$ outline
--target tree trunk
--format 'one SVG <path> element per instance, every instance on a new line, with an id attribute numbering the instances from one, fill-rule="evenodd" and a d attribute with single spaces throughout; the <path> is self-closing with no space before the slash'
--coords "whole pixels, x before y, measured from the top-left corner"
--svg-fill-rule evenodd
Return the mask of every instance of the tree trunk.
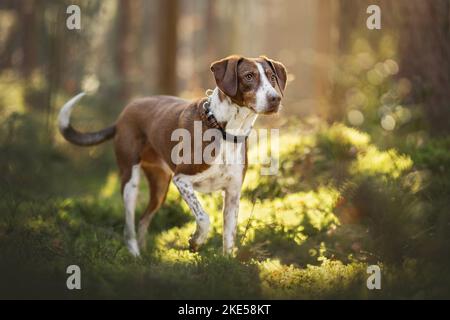
<path id="1" fill-rule="evenodd" d="M 129 99 L 133 92 L 133 87 L 136 70 L 137 69 L 136 65 L 138 41 L 138 31 L 140 12 L 140 0 L 120 0 L 119 5 L 118 39 L 117 42 L 118 46 L 117 51 L 117 66 L 121 84 L 120 98 L 125 101 Z"/>
<path id="2" fill-rule="evenodd" d="M 397 26 L 399 35 L 399 54 L 400 76 L 409 79 L 412 83 L 412 98 L 415 103 L 422 104 L 431 132 L 435 134 L 450 133 L 450 10 L 450 2 L 446 0 L 425 1 L 417 0 L 404 1 L 386 2 L 387 9 L 398 14 L 392 24 Z"/>
<path id="3" fill-rule="evenodd" d="M 315 95 L 313 96 L 317 99 L 318 105 L 318 109 L 319 115 L 330 123 L 338 119 L 342 119 L 343 114 L 343 110 L 334 105 L 331 108 L 327 101 L 331 92 L 331 86 L 328 75 L 330 68 L 331 59 L 335 56 L 338 46 L 333 37 L 333 29 L 336 23 L 337 9 L 335 0 L 317 0 L 317 16 L 315 24 L 316 24 L 316 42 L 315 49 L 318 54 L 316 58 L 313 75 Z"/>
<path id="4" fill-rule="evenodd" d="M 161 94 L 168 94 L 175 95 L 177 91 L 177 32 L 179 9 L 178 0 L 159 0 L 160 23 L 159 36 L 158 42 L 159 52 L 158 62 L 159 66 L 158 71 L 158 92 Z"/>
<path id="5" fill-rule="evenodd" d="M 35 68 L 37 63 L 37 46 L 36 39 L 37 41 L 36 32 L 37 28 L 36 21 L 36 4 L 35 0 L 22 0 L 18 2 L 19 14 L 19 22 L 22 26 L 21 35 L 22 59 L 22 73 L 25 78 L 29 78 L 32 72 Z"/>
<path id="6" fill-rule="evenodd" d="M 217 55 L 217 51 L 215 38 L 217 33 L 216 27 L 217 19 L 216 7 L 217 3 L 216 1 L 208 1 L 206 5 L 205 22 L 205 38 L 206 42 L 205 47 L 206 47 L 205 60 L 205 64 L 206 66 L 202 75 L 202 85 L 210 87 L 206 84 L 214 84 L 213 78 L 209 66 L 211 63 L 218 59 Z"/>

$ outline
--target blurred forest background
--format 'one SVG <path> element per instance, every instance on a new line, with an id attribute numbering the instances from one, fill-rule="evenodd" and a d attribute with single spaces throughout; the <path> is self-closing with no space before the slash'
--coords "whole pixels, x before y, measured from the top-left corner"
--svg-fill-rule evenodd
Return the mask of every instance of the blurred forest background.
<path id="1" fill-rule="evenodd" d="M 115 298 L 450 298 L 450 83 L 450 0 L 395 0 L 244 0 L 107 0 L 0 0 L 0 297 Z M 149 247 L 139 261 L 129 256 L 122 242 L 123 215 L 115 164 L 111 144 L 88 149 L 71 146 L 60 137 L 55 120 L 60 108 L 68 98 L 85 89 L 91 93 L 74 113 L 74 125 L 82 130 L 94 130 L 112 123 L 131 98 L 157 94 L 171 94 L 189 98 L 202 97 L 214 84 L 209 68 L 211 62 L 234 53 L 250 56 L 266 55 L 287 65 L 289 82 L 280 116 L 259 119 L 257 125 L 281 128 L 280 175 L 260 178 L 258 167 L 249 170 L 242 201 L 239 248 L 236 260 L 220 256 L 221 202 L 218 196 L 202 196 L 202 202 L 214 218 L 210 241 L 198 255 L 187 251 L 187 240 L 194 227 L 193 219 L 173 187 L 166 203 L 150 228 Z M 78 263 L 83 270 L 83 290 L 76 292 L 65 290 L 66 266 Z M 366 286 L 366 266 L 377 263 L 382 267 L 382 290 L 369 291 Z M 373 3 L 382 7 L 382 30 L 368 30 L 366 8 Z M 72 3 L 81 6 L 81 30 L 66 29 L 67 9 Z M 141 213 L 147 200 L 140 199 L 138 208 Z"/>

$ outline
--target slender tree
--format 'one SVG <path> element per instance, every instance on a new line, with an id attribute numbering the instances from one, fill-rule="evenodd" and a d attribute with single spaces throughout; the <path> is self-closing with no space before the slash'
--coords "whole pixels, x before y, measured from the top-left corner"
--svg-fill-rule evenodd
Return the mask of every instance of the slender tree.
<path id="1" fill-rule="evenodd" d="M 140 10 L 140 0 L 120 0 L 119 3 L 118 15 L 117 64 L 118 73 L 121 83 L 121 90 L 120 95 L 121 99 L 126 100 L 132 95 L 133 91 L 134 75 L 136 72 L 137 67 L 136 63 L 137 57 Z"/>
<path id="2" fill-rule="evenodd" d="M 160 0 L 159 5 L 160 19 L 159 28 L 158 49 L 159 53 L 158 58 L 158 91 L 162 94 L 177 94 L 177 33 L 179 10 L 179 5 L 178 0 Z"/>
<path id="3" fill-rule="evenodd" d="M 37 5 L 35 0 L 21 0 L 17 2 L 19 14 L 19 21 L 22 27 L 21 33 L 22 63 L 22 72 L 24 77 L 28 78 L 37 65 L 37 41 L 36 32 L 37 28 L 36 19 L 36 15 Z"/>

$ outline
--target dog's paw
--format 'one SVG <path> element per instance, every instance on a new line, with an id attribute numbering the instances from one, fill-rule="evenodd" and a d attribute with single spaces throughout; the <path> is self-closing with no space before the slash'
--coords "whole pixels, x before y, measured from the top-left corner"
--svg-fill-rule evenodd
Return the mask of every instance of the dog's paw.
<path id="1" fill-rule="evenodd" d="M 135 257 L 139 257 L 140 255 L 140 253 L 137 241 L 134 239 L 127 241 L 127 247 L 129 252 Z"/>
<path id="2" fill-rule="evenodd" d="M 194 253 L 197 252 L 198 252 L 199 246 L 199 245 L 195 243 L 195 242 L 191 237 L 189 240 L 189 250 Z"/>

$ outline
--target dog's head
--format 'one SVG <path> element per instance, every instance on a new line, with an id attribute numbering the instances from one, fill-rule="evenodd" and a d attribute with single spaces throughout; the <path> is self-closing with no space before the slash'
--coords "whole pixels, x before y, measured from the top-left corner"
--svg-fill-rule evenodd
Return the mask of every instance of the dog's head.
<path id="1" fill-rule="evenodd" d="M 243 107 L 247 107 L 261 114 L 270 114 L 278 112 L 283 94 L 286 86 L 287 76 L 286 69 L 282 63 L 270 59 L 264 56 L 257 58 L 248 58 L 234 55 L 212 63 L 211 68 L 218 88 L 236 104 Z"/>

